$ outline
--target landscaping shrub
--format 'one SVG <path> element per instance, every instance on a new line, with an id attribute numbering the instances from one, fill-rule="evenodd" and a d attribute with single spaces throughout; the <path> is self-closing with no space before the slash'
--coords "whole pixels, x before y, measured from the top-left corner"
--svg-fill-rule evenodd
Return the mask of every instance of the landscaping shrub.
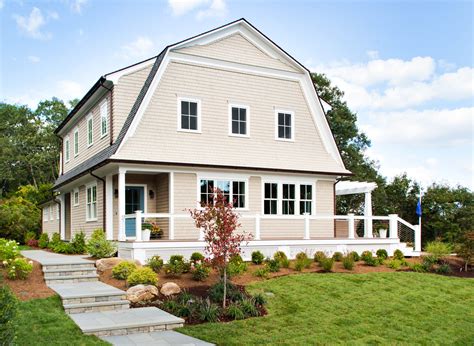
<path id="1" fill-rule="evenodd" d="M 177 301 L 173 299 L 168 299 L 164 301 L 163 302 L 161 306 L 162 309 L 172 314 L 176 314 L 177 315 L 182 305 Z"/>
<path id="2" fill-rule="evenodd" d="M 33 203 L 22 197 L 14 196 L 10 198 L 2 199 L 2 203 L 0 203 L 0 236 L 9 239 L 13 239 L 19 242 L 24 242 L 24 239 L 27 232 L 32 231 L 39 231 L 41 224 L 41 210 Z"/>
<path id="3" fill-rule="evenodd" d="M 164 270 L 166 275 L 172 277 L 177 277 L 188 271 L 189 269 L 188 265 L 184 262 L 184 257 L 180 255 L 171 255 L 169 261 L 164 267 Z"/>
<path id="4" fill-rule="evenodd" d="M 54 249 L 54 247 L 60 243 L 61 243 L 60 234 L 56 232 L 52 234 L 52 236 L 47 248 Z"/>
<path id="5" fill-rule="evenodd" d="M 428 267 L 427 269 L 426 266 L 421 263 L 416 263 L 412 265 L 410 265 L 410 269 L 415 272 L 424 273 L 428 271 Z"/>
<path id="6" fill-rule="evenodd" d="M 269 273 L 269 270 L 267 266 L 260 268 L 256 270 L 253 274 L 255 276 L 262 278 L 267 278 Z"/>
<path id="7" fill-rule="evenodd" d="M 201 299 L 196 302 L 197 308 L 198 319 L 201 321 L 206 322 L 217 322 L 219 317 L 220 311 L 219 307 L 208 299 L 202 300 L 204 299 Z"/>
<path id="8" fill-rule="evenodd" d="M 27 246 L 34 247 L 38 247 L 38 240 L 34 239 L 29 239 L 26 244 Z"/>
<path id="9" fill-rule="evenodd" d="M 444 243 L 440 241 L 431 241 L 433 242 L 429 242 L 426 246 L 426 252 L 427 252 L 439 261 L 442 258 L 450 254 L 452 250 L 450 245 L 446 243 Z"/>
<path id="10" fill-rule="evenodd" d="M 16 280 L 18 279 L 23 280 L 27 279 L 29 275 L 33 269 L 33 262 L 26 259 L 22 257 L 18 257 L 18 258 L 8 261 L 7 270 L 7 277 L 12 280 Z"/>
<path id="11" fill-rule="evenodd" d="M 362 253 L 360 257 L 361 260 L 365 262 L 366 260 L 367 259 L 368 259 L 373 257 L 372 252 L 367 250 L 367 251 L 362 252 Z"/>
<path id="12" fill-rule="evenodd" d="M 397 248 L 394 252 L 393 257 L 394 259 L 399 260 L 404 260 L 405 257 L 402 251 L 398 249 Z"/>
<path id="13" fill-rule="evenodd" d="M 363 259 L 366 265 L 371 266 L 377 266 L 383 262 L 383 260 L 376 257 L 373 257 L 371 253 L 370 254 L 366 254 Z"/>
<path id="14" fill-rule="evenodd" d="M 208 278 L 210 273 L 211 269 L 206 263 L 199 263 L 195 264 L 191 264 L 191 268 L 190 271 L 192 275 L 192 279 L 196 281 L 203 281 Z"/>
<path id="15" fill-rule="evenodd" d="M 156 285 L 158 281 L 157 275 L 156 274 L 153 270 L 147 267 L 142 267 L 135 270 L 128 276 L 127 281 L 130 286 L 134 286 L 139 284 L 148 285 Z"/>
<path id="16" fill-rule="evenodd" d="M 348 256 L 351 256 L 353 258 L 354 262 L 356 262 L 360 261 L 360 257 L 358 253 L 355 251 L 353 251 L 349 253 Z"/>
<path id="17" fill-rule="evenodd" d="M 7 285 L 2 285 L 0 288 L 0 345 L 13 345 L 15 336 L 15 326 L 14 321 L 17 313 L 18 305 L 18 301 L 11 291 Z"/>
<path id="18" fill-rule="evenodd" d="M 267 269 L 268 267 L 269 272 L 278 272 L 280 269 L 280 263 L 278 260 L 274 259 L 267 258 L 265 262 L 266 264 Z"/>
<path id="19" fill-rule="evenodd" d="M 253 296 L 253 297 L 255 304 L 261 306 L 265 305 L 267 302 L 267 300 L 263 293 L 258 293 Z"/>
<path id="20" fill-rule="evenodd" d="M 327 272 L 331 272 L 334 264 L 334 259 L 330 258 L 322 258 L 319 263 L 321 266 L 323 270 L 323 271 Z"/>
<path id="21" fill-rule="evenodd" d="M 428 270 L 432 270 L 437 263 L 438 263 L 438 259 L 436 256 L 429 254 L 430 255 L 423 256 L 422 259 L 422 263 Z"/>
<path id="22" fill-rule="evenodd" d="M 62 242 L 64 241 L 59 241 L 59 242 L 55 244 L 50 246 L 51 250 L 56 253 L 67 254 L 72 254 L 74 253 L 74 249 L 71 244 L 72 243 Z"/>
<path id="23" fill-rule="evenodd" d="M 27 232 L 26 233 L 24 237 L 24 244 L 26 244 L 31 240 L 36 240 L 37 235 L 36 232 L 29 231 Z"/>
<path id="24" fill-rule="evenodd" d="M 222 280 L 211 287 L 208 292 L 209 298 L 214 302 L 222 302 L 224 291 L 224 284 Z M 233 284 L 227 281 L 227 298 L 231 301 L 239 301 L 244 298 L 243 293 Z"/>
<path id="25" fill-rule="evenodd" d="M 353 270 L 355 263 L 353 256 L 349 254 L 349 255 L 343 257 L 342 262 L 344 268 L 348 270 Z"/>
<path id="26" fill-rule="evenodd" d="M 228 306 L 226 312 L 226 316 L 233 319 L 234 320 L 240 320 L 245 318 L 245 314 L 239 304 L 233 303 Z"/>
<path id="27" fill-rule="evenodd" d="M 20 252 L 18 243 L 14 240 L 8 240 L 1 238 L 0 239 L 0 261 L 4 262 L 5 261 L 9 261 L 13 260 L 19 256 L 20 256 Z"/>
<path id="28" fill-rule="evenodd" d="M 306 268 L 310 268 L 311 264 L 311 260 L 310 260 L 305 252 L 301 252 L 296 255 L 295 268 L 295 270 L 300 271 L 301 271 Z"/>
<path id="29" fill-rule="evenodd" d="M 265 258 L 262 252 L 258 251 L 253 251 L 251 255 L 252 261 L 253 263 L 259 265 L 257 264 L 262 264 Z"/>
<path id="30" fill-rule="evenodd" d="M 177 295 L 176 300 L 179 304 L 187 304 L 192 301 L 194 300 L 194 296 L 192 294 L 185 290 L 182 291 L 182 292 Z"/>
<path id="31" fill-rule="evenodd" d="M 273 255 L 274 260 L 278 261 L 280 267 L 285 268 L 289 268 L 290 263 L 286 255 L 283 251 L 278 251 Z"/>
<path id="32" fill-rule="evenodd" d="M 229 260 L 227 267 L 227 273 L 230 277 L 244 273 L 247 269 L 247 264 L 245 263 L 240 255 L 233 255 Z"/>
<path id="33" fill-rule="evenodd" d="M 38 245 L 41 248 L 47 248 L 49 243 L 49 237 L 47 233 L 42 233 L 39 238 Z"/>
<path id="34" fill-rule="evenodd" d="M 97 258 L 105 258 L 112 257 L 117 251 L 116 245 L 112 242 L 107 240 L 104 231 L 101 229 L 96 229 L 87 243 L 87 251 L 92 257 Z"/>
<path id="35" fill-rule="evenodd" d="M 376 252 L 377 259 L 378 257 L 379 259 L 384 260 L 388 258 L 388 254 L 386 250 L 384 249 L 378 249 Z"/>
<path id="36" fill-rule="evenodd" d="M 314 260 L 315 262 L 320 263 L 321 260 L 327 258 L 326 254 L 325 253 L 321 251 L 317 251 L 314 255 Z"/>
<path id="37" fill-rule="evenodd" d="M 436 273 L 441 274 L 446 274 L 451 273 L 451 268 L 448 263 L 443 263 L 445 264 L 441 264 L 437 269 L 436 267 Z"/>
<path id="38" fill-rule="evenodd" d="M 474 265 L 474 232 L 467 232 L 461 238 L 459 243 L 456 245 L 455 250 L 458 256 L 464 260 L 464 270 L 467 271 L 469 265 Z"/>
<path id="39" fill-rule="evenodd" d="M 387 267 L 388 267 L 395 270 L 399 270 L 401 268 L 402 262 L 401 260 L 397 259 L 394 258 L 387 263 Z"/>
<path id="40" fill-rule="evenodd" d="M 198 252 L 193 252 L 190 258 L 190 262 L 196 264 L 196 262 L 200 262 L 204 261 L 205 258 L 204 255 Z"/>
<path id="41" fill-rule="evenodd" d="M 335 252 L 332 257 L 335 260 L 333 261 L 340 262 L 341 262 L 344 256 L 343 255 L 341 252 Z"/>
<path id="42" fill-rule="evenodd" d="M 137 269 L 137 265 L 133 262 L 129 261 L 123 261 L 113 267 L 112 271 L 112 275 L 115 279 L 122 280 L 126 280 L 132 272 L 136 270 Z"/>
<path id="43" fill-rule="evenodd" d="M 256 306 L 255 301 L 251 298 L 244 298 L 240 303 L 242 310 L 246 316 L 248 316 L 255 317 L 260 315 L 260 313 L 257 307 Z"/>
<path id="44" fill-rule="evenodd" d="M 163 261 L 160 257 L 159 255 L 157 255 L 150 257 L 146 262 L 148 267 L 150 267 L 154 272 L 159 273 L 163 266 Z"/>
<path id="45" fill-rule="evenodd" d="M 84 254 L 86 251 L 86 243 L 85 236 L 84 232 L 80 232 L 75 234 L 73 238 L 70 243 L 71 250 L 72 250 L 74 254 Z"/>

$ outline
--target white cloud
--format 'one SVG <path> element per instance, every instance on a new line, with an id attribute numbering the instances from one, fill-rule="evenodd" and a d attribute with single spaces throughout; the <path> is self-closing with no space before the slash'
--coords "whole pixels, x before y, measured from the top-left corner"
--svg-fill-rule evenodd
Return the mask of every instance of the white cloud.
<path id="1" fill-rule="evenodd" d="M 0 10 L 3 9 L 4 5 L 4 0 L 0 0 Z"/>
<path id="2" fill-rule="evenodd" d="M 199 10 L 196 14 L 196 18 L 200 20 L 213 17 L 224 17 L 227 13 L 227 8 L 225 0 L 168 0 L 168 3 L 174 15 L 179 16 L 186 14 L 194 10 L 199 9 Z"/>
<path id="3" fill-rule="evenodd" d="M 59 14 L 57 12 L 53 11 L 48 11 L 48 19 L 53 19 L 55 20 L 59 19 Z"/>
<path id="4" fill-rule="evenodd" d="M 34 7 L 29 15 L 30 16 L 24 16 L 14 15 L 14 18 L 20 30 L 26 35 L 33 38 L 38 39 L 46 40 L 52 37 L 51 33 L 45 32 L 42 31 L 42 27 L 47 23 L 47 21 L 41 12 L 41 10 L 36 7 Z"/>
<path id="5" fill-rule="evenodd" d="M 82 9 L 85 4 L 86 4 L 88 0 L 73 0 L 70 4 L 72 10 L 77 13 L 80 14 L 82 13 Z"/>
<path id="6" fill-rule="evenodd" d="M 36 63 L 40 62 L 40 58 L 36 56 L 30 55 L 29 57 L 28 55 L 28 60 L 32 63 Z"/>
<path id="7" fill-rule="evenodd" d="M 140 36 L 130 43 L 122 46 L 121 49 L 121 56 L 126 59 L 131 58 L 142 58 L 146 57 L 151 54 L 154 46 L 153 42 L 149 37 Z"/>

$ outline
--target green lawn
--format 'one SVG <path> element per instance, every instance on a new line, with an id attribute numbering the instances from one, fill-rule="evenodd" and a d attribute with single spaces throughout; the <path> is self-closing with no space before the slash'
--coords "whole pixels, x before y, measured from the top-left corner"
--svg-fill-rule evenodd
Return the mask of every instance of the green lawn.
<path id="1" fill-rule="evenodd" d="M 16 336 L 15 345 L 23 346 L 30 345 L 110 345 L 93 336 L 85 336 L 76 325 L 65 313 L 62 307 L 60 299 L 57 295 L 49 298 L 32 300 L 25 302 L 19 302 L 19 308 L 18 315 L 16 319 Z"/>
<path id="2" fill-rule="evenodd" d="M 268 300 L 268 316 L 222 324 L 207 324 L 185 327 L 178 331 L 215 343 L 228 345 L 271 344 L 329 344 L 340 343 L 363 344 L 447 344 L 474 345 L 474 280 L 445 277 L 437 275 L 413 273 L 374 273 L 353 275 L 341 274 L 311 274 L 293 275 L 256 283 L 250 286 L 251 291 L 262 291 L 274 293 L 274 297 Z"/>

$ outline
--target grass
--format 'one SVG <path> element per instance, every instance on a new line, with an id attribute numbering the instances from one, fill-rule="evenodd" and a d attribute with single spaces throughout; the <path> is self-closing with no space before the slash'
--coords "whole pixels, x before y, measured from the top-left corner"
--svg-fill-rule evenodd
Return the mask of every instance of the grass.
<path id="1" fill-rule="evenodd" d="M 269 298 L 267 316 L 222 324 L 213 323 L 190 326 L 178 330 L 183 333 L 211 342 L 223 345 L 276 344 L 329 344 L 340 343 L 363 344 L 456 344 L 461 345 L 474 344 L 474 280 L 455 278 L 429 274 L 411 273 L 372 273 L 355 275 L 339 274 L 305 274 L 288 276 L 252 284 L 249 288 L 252 292 L 262 291 L 274 293 L 274 297 Z"/>
<path id="2" fill-rule="evenodd" d="M 18 247 L 20 251 L 27 250 L 31 250 L 31 247 L 27 245 L 19 245 Z"/>
<path id="3" fill-rule="evenodd" d="M 76 325 L 65 313 L 62 307 L 60 299 L 57 295 L 49 298 L 32 300 L 19 303 L 19 310 L 16 319 L 16 337 L 15 344 L 18 345 L 110 345 L 94 336 L 85 336 Z"/>

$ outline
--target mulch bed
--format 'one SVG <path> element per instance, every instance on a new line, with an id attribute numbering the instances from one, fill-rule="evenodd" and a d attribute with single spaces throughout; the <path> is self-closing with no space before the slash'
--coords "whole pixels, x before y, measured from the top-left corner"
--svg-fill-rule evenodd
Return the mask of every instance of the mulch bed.
<path id="1" fill-rule="evenodd" d="M 449 265 L 451 269 L 451 273 L 444 275 L 466 278 L 474 278 L 474 271 L 472 268 L 468 271 L 466 272 L 464 267 L 464 263 L 462 259 L 458 257 L 453 256 L 449 256 L 444 259 Z"/>

